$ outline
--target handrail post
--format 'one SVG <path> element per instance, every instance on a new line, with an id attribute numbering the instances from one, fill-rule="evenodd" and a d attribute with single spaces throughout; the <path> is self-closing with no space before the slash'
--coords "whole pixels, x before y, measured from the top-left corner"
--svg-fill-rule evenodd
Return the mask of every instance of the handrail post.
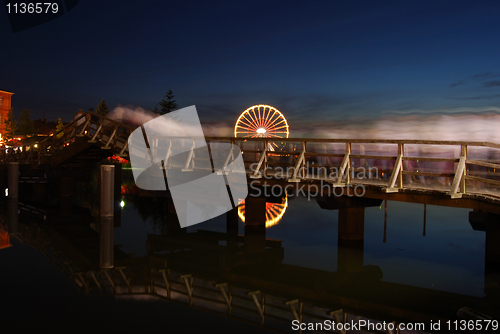
<path id="1" fill-rule="evenodd" d="M 266 156 L 267 148 L 267 143 L 265 143 L 263 150 L 260 155 L 258 163 L 256 169 L 250 177 L 251 178 L 261 178 L 264 173 L 260 174 L 259 175 L 259 170 L 263 164 L 265 169 L 267 167 L 265 163 L 264 165 L 264 160 L 267 160 Z"/>
<path id="2" fill-rule="evenodd" d="M 403 161 L 402 161 L 401 166 L 398 177 L 398 184 L 400 189 L 403 189 L 403 173 L 404 165 Z M 398 146 L 398 155 L 400 155 L 402 160 L 404 158 L 404 143 L 400 143 Z"/>
<path id="3" fill-rule="evenodd" d="M 350 163 L 351 143 L 347 142 L 346 143 L 345 154 L 337 174 L 337 179 L 333 184 L 334 186 L 341 187 L 345 186 L 345 184 L 349 184 L 350 180 Z M 346 172 L 347 170 L 346 181 L 344 184 L 343 182 L 344 174 L 345 176 Z"/>
<path id="4" fill-rule="evenodd" d="M 466 189 L 465 185 L 466 165 L 467 145 L 461 145 L 461 156 L 458 164 L 455 170 L 455 174 L 451 188 L 450 193 L 451 198 L 461 198 L 462 194 L 464 193 Z M 458 191 L 460 187 L 460 192 Z"/>
<path id="5" fill-rule="evenodd" d="M 302 172 L 302 178 L 305 179 L 308 172 L 307 172 L 305 167 L 306 165 L 305 161 L 306 161 L 305 155 L 306 153 L 306 141 L 303 141 L 302 144 L 302 150 L 304 153 L 302 161 L 302 169 L 301 174 Z"/>
<path id="6" fill-rule="evenodd" d="M 461 193 L 465 194 L 466 192 L 466 184 L 467 166 L 466 162 L 467 160 L 467 145 L 461 145 L 461 156 L 465 158 L 465 163 L 463 171 L 461 178 L 460 185 Z"/>
<path id="7" fill-rule="evenodd" d="M 266 177 L 267 175 L 268 164 L 266 163 L 268 162 L 267 155 L 267 150 L 266 148 L 266 153 L 264 153 L 264 161 L 263 165 L 264 169 L 263 172 L 263 176 Z M 267 149 L 269 147 L 268 144 L 269 146 L 268 140 L 266 140 L 264 141 L 264 145 Z"/>
<path id="8" fill-rule="evenodd" d="M 346 143 L 346 150 L 347 164 L 346 168 L 347 172 L 346 179 L 346 184 L 350 184 L 351 182 L 351 169 L 352 163 L 351 154 L 351 150 L 352 146 L 351 143 Z"/>
<path id="9" fill-rule="evenodd" d="M 306 178 L 305 177 L 303 169 L 305 158 L 305 142 L 302 142 L 301 145 L 302 147 L 301 152 L 299 156 L 295 165 L 294 165 L 292 177 L 287 181 L 290 182 L 300 182 L 300 179 L 296 177 L 301 174 L 302 178 Z M 302 172 L 299 174 L 299 169 L 302 169 Z"/>
<path id="10" fill-rule="evenodd" d="M 403 163 L 404 147 L 404 143 L 398 143 L 398 153 L 393 169 L 392 174 L 390 178 L 388 187 L 384 189 L 386 193 L 398 192 L 399 190 L 403 188 Z M 395 187 L 397 181 L 398 183 L 398 187 Z"/>

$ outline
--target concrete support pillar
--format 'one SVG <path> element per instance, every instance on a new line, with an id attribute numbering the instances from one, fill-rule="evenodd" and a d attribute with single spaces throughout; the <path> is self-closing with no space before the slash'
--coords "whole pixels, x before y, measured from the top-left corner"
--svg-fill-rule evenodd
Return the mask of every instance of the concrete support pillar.
<path id="1" fill-rule="evenodd" d="M 254 197 L 248 196 L 245 200 L 245 227 L 244 231 L 245 249 L 246 253 L 261 253 L 265 252 L 266 229 L 265 225 L 266 221 L 266 199 L 261 197 Z"/>
<path id="2" fill-rule="evenodd" d="M 245 201 L 245 225 L 265 226 L 266 218 L 266 199 L 262 197 L 252 197 L 248 196 Z"/>
<path id="3" fill-rule="evenodd" d="M 364 240 L 364 219 L 365 207 L 355 207 L 353 208 L 340 208 L 338 216 L 338 238 L 342 240 Z"/>
<path id="4" fill-rule="evenodd" d="M 469 212 L 469 222 L 474 230 L 483 231 L 485 232 L 485 262 L 484 291 L 488 296 L 500 296 L 500 216 L 480 211 Z"/>
<path id="5" fill-rule="evenodd" d="M 338 221 L 338 271 L 351 273 L 363 271 L 364 262 L 364 217 L 365 207 L 360 207 L 348 208 L 339 208 Z"/>
<path id="6" fill-rule="evenodd" d="M 364 240 L 344 240 L 338 239 L 338 257 L 337 270 L 341 272 L 354 273 L 363 271 L 364 259 Z"/>
<path id="7" fill-rule="evenodd" d="M 485 262 L 488 263 L 488 262 L 493 263 L 500 264 L 500 229 L 490 229 L 486 231 L 485 254 Z"/>
<path id="8" fill-rule="evenodd" d="M 484 293 L 489 296 L 493 296 L 500 297 L 500 229 L 496 228 L 497 229 L 490 229 L 486 231 L 485 256 L 485 266 L 484 289 Z"/>
<path id="9" fill-rule="evenodd" d="M 498 215 L 480 211 L 470 211 L 469 214 L 469 221 L 473 229 L 477 231 L 482 231 L 486 232 L 485 255 L 485 262 L 500 263 L 500 216 Z"/>

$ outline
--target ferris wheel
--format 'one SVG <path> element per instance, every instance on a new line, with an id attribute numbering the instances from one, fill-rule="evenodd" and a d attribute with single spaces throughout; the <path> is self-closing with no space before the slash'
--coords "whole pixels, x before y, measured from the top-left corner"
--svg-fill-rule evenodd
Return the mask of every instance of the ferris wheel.
<path id="1" fill-rule="evenodd" d="M 266 221 L 265 225 L 267 229 L 272 226 L 277 225 L 282 218 L 288 206 L 288 198 L 286 195 L 282 203 L 266 203 Z M 238 215 L 245 224 L 245 201 L 243 200 L 239 202 L 238 211 Z"/>
<path id="2" fill-rule="evenodd" d="M 289 126 L 283 114 L 277 109 L 268 105 L 254 105 L 243 112 L 239 117 L 236 123 L 234 131 L 235 137 L 240 137 L 257 138 L 261 137 L 276 138 L 288 138 L 289 134 Z M 275 143 L 270 144 L 272 149 L 279 146 Z"/>

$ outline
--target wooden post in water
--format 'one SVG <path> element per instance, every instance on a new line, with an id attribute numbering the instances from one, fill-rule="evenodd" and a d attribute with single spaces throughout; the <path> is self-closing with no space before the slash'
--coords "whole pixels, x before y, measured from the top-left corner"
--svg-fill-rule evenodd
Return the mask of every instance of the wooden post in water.
<path id="1" fill-rule="evenodd" d="M 19 169 L 19 163 L 17 162 L 9 162 L 8 167 L 8 197 L 13 199 L 17 199 L 18 197 L 18 191 Z"/>
<path id="2" fill-rule="evenodd" d="M 120 227 L 121 225 L 121 202 L 122 198 L 121 194 L 122 172 L 122 167 L 121 163 L 115 163 L 114 166 L 114 222 L 114 226 L 116 227 Z"/>
<path id="3" fill-rule="evenodd" d="M 18 222 L 18 191 L 19 169 L 19 162 L 10 162 L 8 166 L 8 229 L 9 234 L 18 233 L 19 229 Z"/>
<path id="4" fill-rule="evenodd" d="M 114 175 L 115 165 L 100 165 L 101 183 L 101 187 L 100 194 L 101 198 L 100 213 L 100 267 L 104 269 L 114 268 L 114 237 L 113 233 L 114 221 Z"/>

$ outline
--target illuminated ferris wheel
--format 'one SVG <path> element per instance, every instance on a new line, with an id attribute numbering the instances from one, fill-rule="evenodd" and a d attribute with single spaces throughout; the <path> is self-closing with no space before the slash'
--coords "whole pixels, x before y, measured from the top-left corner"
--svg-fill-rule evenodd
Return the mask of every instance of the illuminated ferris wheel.
<path id="1" fill-rule="evenodd" d="M 286 195 L 281 204 L 275 203 L 266 203 L 266 228 L 277 225 L 282 218 L 287 208 L 288 204 L 288 199 Z M 245 224 L 245 202 L 244 200 L 239 203 L 238 209 L 238 215 Z"/>
<path id="2" fill-rule="evenodd" d="M 289 134 L 289 127 L 285 118 L 281 112 L 272 106 L 266 105 L 254 105 L 243 112 L 239 117 L 236 123 L 234 131 L 235 137 L 243 137 L 256 138 L 260 137 L 279 138 L 288 138 Z M 271 144 L 271 150 L 278 147 L 276 143 Z"/>

